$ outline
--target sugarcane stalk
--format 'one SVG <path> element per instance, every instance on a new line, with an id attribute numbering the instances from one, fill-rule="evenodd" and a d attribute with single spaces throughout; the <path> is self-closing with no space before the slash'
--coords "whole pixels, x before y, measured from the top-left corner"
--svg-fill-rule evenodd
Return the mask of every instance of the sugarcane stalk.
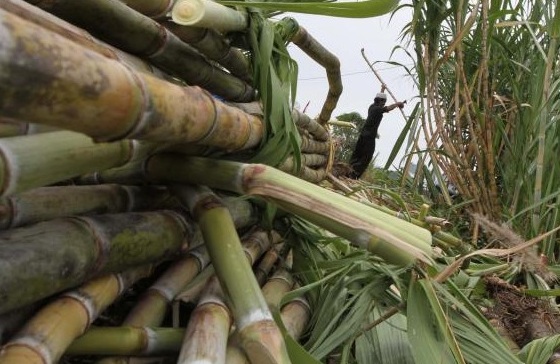
<path id="1" fill-rule="evenodd" d="M 175 0 L 120 0 L 124 3 L 133 9 L 153 19 L 164 19 L 171 10 Z"/>
<path id="2" fill-rule="evenodd" d="M 187 191 L 193 191 L 185 195 L 188 197 L 187 205 L 196 218 L 204 237 L 217 276 L 231 303 L 231 308 L 240 337 L 242 346 L 253 363 L 288 363 L 289 359 L 283 341 L 281 334 L 274 321 L 247 259 L 243 259 L 245 255 L 228 211 L 219 200 L 209 189 L 200 187 L 182 187 Z"/>
<path id="3" fill-rule="evenodd" d="M 99 141 L 126 138 L 168 142 L 195 143 L 217 146 L 228 150 L 245 149 L 257 146 L 262 138 L 263 127 L 260 119 L 217 101 L 211 95 L 197 87 L 182 87 L 144 74 L 131 71 L 119 63 L 103 57 L 57 35 L 44 30 L 13 15 L 0 11 L 0 32 L 5 39 L 6 46 L 0 49 L 0 77 L 5 81 L 0 84 L 0 114 L 17 120 L 28 120 L 73 130 L 89 135 Z M 18 97 L 19 93 L 26 93 L 26 98 Z M 49 95 L 49 102 L 45 104 L 45 95 Z"/>
<path id="4" fill-rule="evenodd" d="M 302 297 L 299 297 L 289 302 L 281 308 L 281 318 L 288 334 L 296 340 L 302 336 L 311 316 L 311 309 L 306 299 Z"/>
<path id="5" fill-rule="evenodd" d="M 179 214 L 169 211 L 156 212 L 112 214 L 89 217 L 64 218 L 36 224 L 31 226 L 0 232 L 0 271 L 4 272 L 0 277 L 0 292 L 10 292 L 0 302 L 0 313 L 21 307 L 68 288 L 74 287 L 95 276 L 102 274 L 121 271 L 130 267 L 157 261 L 176 254 L 187 246 L 192 230 Z"/>
<path id="6" fill-rule="evenodd" d="M 189 282 L 175 298 L 176 301 L 182 301 L 186 303 L 197 303 L 202 292 L 207 285 L 209 281 L 215 274 L 215 270 L 213 265 L 209 265 L 201 271 L 194 279 Z"/>
<path id="7" fill-rule="evenodd" d="M 157 66 L 183 79 L 190 84 L 197 85 L 228 100 L 245 102 L 254 100 L 254 91 L 251 86 L 228 73 L 212 65 L 198 52 L 177 37 L 156 21 L 135 11 L 117 0 L 84 0 L 77 2 L 70 0 L 27 0 L 31 3 L 69 22 L 89 31 L 101 39 L 123 50 L 147 59 Z M 89 15 L 96 14 L 95 18 Z"/>
<path id="8" fill-rule="evenodd" d="M 94 143 L 90 138 L 80 134 L 66 131 L 55 132 L 26 136 L 20 136 L 0 139 L 0 195 L 4 196 L 65 180 L 87 172 L 121 165 L 128 161 L 132 155 L 133 145 L 130 141 L 124 141 L 113 143 Z"/>
<path id="9" fill-rule="evenodd" d="M 17 335 L 0 350 L 0 363 L 56 363 L 73 340 L 84 333 L 89 326 L 104 309 L 109 305 L 126 289 L 137 280 L 151 273 L 151 266 L 135 268 L 120 274 L 111 274 L 92 280 L 76 290 L 68 292 L 43 308 L 21 329 Z"/>
<path id="10" fill-rule="evenodd" d="M 277 269 L 273 275 L 263 287 L 262 289 L 263 295 L 268 305 L 272 309 L 278 309 L 283 296 L 291 290 L 294 284 L 294 281 L 291 275 L 287 270 L 283 269 Z"/>
<path id="11" fill-rule="evenodd" d="M 161 23 L 183 41 L 189 44 L 198 50 L 210 59 L 217 62 L 245 82 L 252 83 L 252 78 L 251 65 L 248 58 L 238 49 L 233 47 L 226 41 L 222 35 L 213 29 L 202 28 L 179 25 L 170 21 L 165 21 Z"/>
<path id="12" fill-rule="evenodd" d="M 155 187 L 138 187 L 113 184 L 109 185 L 89 186 L 58 186 L 37 188 L 20 194 L 11 196 L 0 200 L 0 229 L 7 229 L 58 218 L 79 215 L 87 215 L 145 210 L 161 207 L 165 201 L 169 199 L 170 195 L 167 189 Z"/>
<path id="13" fill-rule="evenodd" d="M 261 287 L 265 283 L 271 270 L 278 259 L 280 255 L 277 249 L 273 247 L 267 251 L 258 265 L 254 270 L 254 273 L 258 283 Z"/>
<path id="14" fill-rule="evenodd" d="M 194 363 L 212 363 L 221 364 L 225 363 L 226 348 L 229 332 L 233 319 L 229 309 L 225 303 L 223 293 L 218 279 L 214 276 L 208 284 L 197 306 L 192 313 L 187 327 L 178 361 L 179 364 Z"/>
<path id="15" fill-rule="evenodd" d="M 62 36 L 82 46 L 100 54 L 108 58 L 116 60 L 125 64 L 129 67 L 141 72 L 145 72 L 153 74 L 160 78 L 170 81 L 175 80 L 165 73 L 149 63 L 137 57 L 133 56 L 96 39 L 84 30 L 73 25 L 41 9 L 26 3 L 22 0 L 3 0 L 0 4 L 0 8 L 12 13 L 43 28 Z"/>
<path id="16" fill-rule="evenodd" d="M 147 161 L 146 170 L 148 176 L 154 180 L 188 183 L 197 183 L 214 188 L 231 191 L 244 195 L 257 195 L 273 201 L 285 210 L 300 216 L 337 235 L 347 239 L 357 246 L 364 248 L 392 263 L 403 265 L 409 264 L 418 259 L 429 263 L 431 252 L 431 236 L 430 232 L 341 195 L 287 174 L 265 165 L 249 164 L 169 154 L 159 154 L 152 157 Z M 168 174 L 169 169 L 176 172 L 172 175 Z"/>
<path id="17" fill-rule="evenodd" d="M 233 31 L 245 31 L 248 27 L 248 16 L 246 12 L 227 7 L 211 0 L 177 0 L 174 5 L 171 14 L 172 20 L 176 23 L 182 25 L 214 29 L 220 32 L 225 33 Z"/>
<path id="18" fill-rule="evenodd" d="M 21 122 L 10 119 L 0 117 L 0 138 L 16 136 L 36 134 L 55 131 L 59 129 L 48 126 L 33 123 Z"/>
<path id="19" fill-rule="evenodd" d="M 142 327 L 122 326 L 120 327 L 92 327 L 83 335 L 73 341 L 64 354 L 67 355 L 111 355 L 160 356 L 173 355 L 178 354 L 185 331 L 184 329 L 165 328 L 159 327 Z"/>
<path id="20" fill-rule="evenodd" d="M 335 109 L 343 89 L 340 70 L 340 63 L 337 57 L 325 48 L 292 18 L 285 18 L 281 21 L 286 23 L 289 28 L 296 29 L 295 33 L 290 40 L 312 59 L 324 67 L 326 71 L 329 88 L 327 96 L 317 120 L 319 124 L 324 125 L 330 120 L 333 110 Z"/>
<path id="21" fill-rule="evenodd" d="M 307 115 L 301 112 L 296 109 L 292 109 L 292 117 L 297 127 L 301 128 L 308 131 L 316 140 L 323 141 L 329 141 L 329 133 L 325 127 L 321 124 Z"/>
<path id="22" fill-rule="evenodd" d="M 313 154 L 328 154 L 330 150 L 330 143 L 328 142 L 317 141 L 313 139 L 308 138 L 302 135 L 301 142 L 301 146 L 300 148 L 302 153 Z"/>

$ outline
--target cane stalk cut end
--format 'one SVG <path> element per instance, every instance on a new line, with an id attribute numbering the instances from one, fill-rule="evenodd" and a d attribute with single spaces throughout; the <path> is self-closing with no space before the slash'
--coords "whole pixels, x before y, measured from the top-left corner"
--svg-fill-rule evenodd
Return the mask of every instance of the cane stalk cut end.
<path id="1" fill-rule="evenodd" d="M 291 363 L 280 331 L 272 319 L 266 321 L 260 321 L 249 325 L 245 327 L 240 331 L 241 345 L 252 363 L 269 364 Z"/>

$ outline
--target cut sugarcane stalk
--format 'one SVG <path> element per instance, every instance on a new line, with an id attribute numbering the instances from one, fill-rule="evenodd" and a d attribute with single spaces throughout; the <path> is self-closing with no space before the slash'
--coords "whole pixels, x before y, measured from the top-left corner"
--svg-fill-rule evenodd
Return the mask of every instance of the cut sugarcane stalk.
<path id="1" fill-rule="evenodd" d="M 174 5 L 171 14 L 172 20 L 176 23 L 182 25 L 214 29 L 221 32 L 240 31 L 246 30 L 248 26 L 248 17 L 246 12 L 239 11 L 225 6 L 211 0 L 177 0 Z"/>
<path id="2" fill-rule="evenodd" d="M 303 217 L 321 227 L 349 240 L 354 244 L 370 251 L 393 263 L 404 265 L 411 263 L 418 259 L 426 262 L 430 261 L 432 236 L 429 231 L 364 205 L 341 195 L 264 165 L 253 165 L 234 162 L 168 154 L 160 154 L 148 159 L 146 170 L 151 178 L 172 182 L 197 183 L 242 194 L 257 195 L 272 200 L 284 209 Z M 177 171 L 172 175 L 166 172 L 170 170 Z"/>
<path id="3" fill-rule="evenodd" d="M 56 363 L 72 341 L 83 333 L 101 312 L 109 305 L 128 287 L 137 280 L 151 273 L 151 267 L 146 267 L 134 268 L 124 273 L 107 275 L 93 280 L 78 289 L 64 294 L 59 298 L 43 308 L 20 330 L 18 334 L 0 350 L 0 364 L 21 363 Z"/>

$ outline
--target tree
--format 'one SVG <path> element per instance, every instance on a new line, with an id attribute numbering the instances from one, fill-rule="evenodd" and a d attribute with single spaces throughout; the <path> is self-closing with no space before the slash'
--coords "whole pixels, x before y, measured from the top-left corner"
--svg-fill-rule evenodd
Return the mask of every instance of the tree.
<path id="1" fill-rule="evenodd" d="M 365 121 L 365 119 L 357 112 L 351 112 L 349 113 L 341 114 L 336 118 L 340 121 L 344 121 L 354 123 L 354 127 L 338 126 L 334 126 L 332 129 L 332 135 L 336 150 L 335 155 L 335 160 L 339 162 L 349 162 L 353 149 L 359 135 L 359 131 L 362 127 Z"/>

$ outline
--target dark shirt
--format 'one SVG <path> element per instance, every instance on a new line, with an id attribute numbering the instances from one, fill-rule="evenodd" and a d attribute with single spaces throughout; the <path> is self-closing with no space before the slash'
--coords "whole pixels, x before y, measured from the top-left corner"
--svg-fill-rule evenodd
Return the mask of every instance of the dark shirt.
<path id="1" fill-rule="evenodd" d="M 378 104 L 373 103 L 368 110 L 368 115 L 365 123 L 362 129 L 360 134 L 365 135 L 371 135 L 375 138 L 377 134 L 380 123 L 383 117 L 383 113 L 388 112 L 387 108 Z"/>

